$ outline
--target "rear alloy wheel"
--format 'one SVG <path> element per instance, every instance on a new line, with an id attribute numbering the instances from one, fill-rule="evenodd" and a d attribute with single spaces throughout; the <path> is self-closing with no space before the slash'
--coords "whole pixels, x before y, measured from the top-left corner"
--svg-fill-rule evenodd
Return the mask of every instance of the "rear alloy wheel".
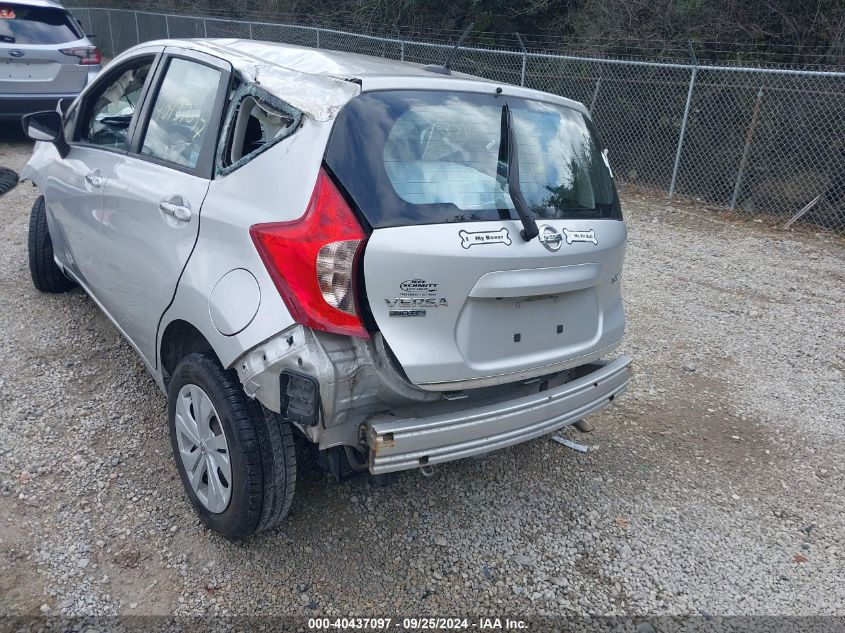
<path id="1" fill-rule="evenodd" d="M 227 539 L 239 540 L 276 525 L 287 513 L 293 497 L 296 477 L 296 460 L 293 436 L 289 424 L 246 396 L 235 373 L 224 369 L 212 353 L 193 353 L 184 358 L 175 369 L 168 390 L 168 420 L 176 465 L 190 501 L 204 524 Z"/>
<path id="2" fill-rule="evenodd" d="M 175 427 L 178 455 L 194 493 L 202 505 L 212 513 L 222 513 L 228 505 L 231 497 L 231 468 L 228 442 L 217 412 L 207 394 L 199 386 L 192 384 L 185 384 L 178 393 L 175 415 Z"/>
<path id="3" fill-rule="evenodd" d="M 48 229 L 44 196 L 42 195 L 37 199 L 32 207 L 29 226 L 28 244 L 29 266 L 33 284 L 40 292 L 57 293 L 64 292 L 74 287 L 74 283 L 65 276 L 54 260 L 53 244 Z"/>

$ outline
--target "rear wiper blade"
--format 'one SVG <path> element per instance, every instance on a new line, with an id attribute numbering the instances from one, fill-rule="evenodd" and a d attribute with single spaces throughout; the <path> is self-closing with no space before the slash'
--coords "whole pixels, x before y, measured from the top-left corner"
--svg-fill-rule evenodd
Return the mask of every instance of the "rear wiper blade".
<path id="1" fill-rule="evenodd" d="M 519 178 L 518 149 L 513 119 L 509 106 L 506 102 L 502 107 L 500 140 L 497 175 L 501 178 L 506 178 L 509 194 L 523 226 L 520 234 L 524 241 L 530 241 L 539 234 L 537 225 L 521 192 Z M 502 172 L 506 169 L 506 175 Z"/>

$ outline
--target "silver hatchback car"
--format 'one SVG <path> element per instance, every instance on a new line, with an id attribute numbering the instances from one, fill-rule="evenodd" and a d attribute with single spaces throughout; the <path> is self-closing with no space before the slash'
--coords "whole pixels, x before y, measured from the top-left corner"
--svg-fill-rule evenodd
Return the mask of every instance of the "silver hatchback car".
<path id="1" fill-rule="evenodd" d="M 19 120 L 22 114 L 55 108 L 61 100 L 72 101 L 102 68 L 99 49 L 90 42 L 75 19 L 60 3 L 47 0 L 0 0 L 0 120 Z"/>
<path id="2" fill-rule="evenodd" d="M 206 525 L 232 540 L 277 524 L 290 507 L 296 475 L 294 434 L 312 442 L 322 465 L 337 476 L 368 471 L 377 478 L 405 469 L 429 471 L 436 464 L 513 445 L 564 427 L 608 405 L 630 382 L 630 358 L 605 360 L 622 339 L 625 321 L 620 289 L 626 234 L 612 173 L 584 106 L 558 96 L 427 67 L 356 55 L 242 40 L 169 41 L 142 44 L 117 57 L 72 105 L 65 116 L 48 111 L 23 118 L 27 134 L 39 142 L 22 175 L 42 190 L 30 216 L 30 266 L 35 287 L 57 293 L 78 284 L 92 297 L 139 354 L 169 402 L 168 419 L 177 467 L 191 502 Z"/>

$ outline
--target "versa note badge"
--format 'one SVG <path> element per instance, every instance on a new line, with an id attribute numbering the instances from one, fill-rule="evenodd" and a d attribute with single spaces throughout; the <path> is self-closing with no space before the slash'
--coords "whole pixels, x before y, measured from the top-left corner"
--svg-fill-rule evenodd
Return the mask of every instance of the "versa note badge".
<path id="1" fill-rule="evenodd" d="M 474 245 L 481 244 L 493 244 L 502 243 L 509 246 L 513 243 L 506 228 L 503 228 L 498 231 L 490 231 L 470 232 L 463 230 L 459 231 L 459 236 L 462 241 L 462 248 L 467 249 Z"/>
<path id="2" fill-rule="evenodd" d="M 448 307 L 448 301 L 442 297 L 413 298 L 405 297 L 399 297 L 392 299 L 384 298 L 389 310 L 388 315 L 391 317 L 425 317 L 427 313 L 425 308 L 429 308 Z"/>

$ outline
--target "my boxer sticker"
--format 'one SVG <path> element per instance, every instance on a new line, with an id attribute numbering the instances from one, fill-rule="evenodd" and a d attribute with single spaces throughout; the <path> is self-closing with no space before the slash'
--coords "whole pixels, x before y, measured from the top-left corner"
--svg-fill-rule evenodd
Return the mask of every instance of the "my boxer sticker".
<path id="1" fill-rule="evenodd" d="M 503 228 L 497 231 L 488 231 L 470 232 L 463 230 L 459 231 L 459 236 L 462 242 L 461 245 L 465 250 L 475 245 L 490 244 L 503 244 L 510 246 L 512 241 L 506 228 Z"/>

